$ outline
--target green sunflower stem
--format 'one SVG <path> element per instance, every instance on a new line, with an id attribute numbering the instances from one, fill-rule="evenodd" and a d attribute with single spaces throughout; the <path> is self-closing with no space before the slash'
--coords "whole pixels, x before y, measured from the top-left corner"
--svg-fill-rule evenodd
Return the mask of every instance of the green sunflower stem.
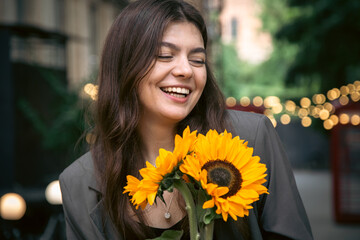
<path id="1" fill-rule="evenodd" d="M 188 187 L 185 182 L 181 180 L 176 180 L 178 181 L 174 181 L 174 187 L 177 188 L 182 195 L 184 199 L 186 204 L 186 208 L 188 215 L 189 221 L 190 235 L 190 239 L 193 240 L 199 240 L 200 236 L 198 229 L 197 221 L 195 204 L 191 193 Z"/>
<path id="2" fill-rule="evenodd" d="M 210 223 L 205 225 L 204 227 L 203 234 L 201 236 L 201 240 L 211 240 L 213 239 L 214 225 L 214 221 L 213 219 Z"/>

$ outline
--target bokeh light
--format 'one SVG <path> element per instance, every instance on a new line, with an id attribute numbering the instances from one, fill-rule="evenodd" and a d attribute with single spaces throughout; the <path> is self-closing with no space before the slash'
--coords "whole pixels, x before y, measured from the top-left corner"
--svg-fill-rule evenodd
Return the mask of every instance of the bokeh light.
<path id="1" fill-rule="evenodd" d="M 333 121 L 332 122 L 334 126 L 338 124 L 339 122 L 339 117 L 336 115 L 331 115 L 329 119 Z"/>
<path id="2" fill-rule="evenodd" d="M 242 97 L 240 100 L 240 105 L 246 107 L 250 105 L 250 98 L 245 96 L 246 97 Z"/>
<path id="3" fill-rule="evenodd" d="M 3 195 L 0 200 L 0 214 L 3 219 L 8 220 L 17 220 L 21 219 L 24 215 L 26 211 L 26 203 L 25 201 L 19 194 L 15 193 L 8 193 L 4 195 Z"/>
<path id="4" fill-rule="evenodd" d="M 348 95 L 350 91 L 348 87 L 346 86 L 342 86 L 340 89 L 341 96 L 342 95 Z"/>
<path id="5" fill-rule="evenodd" d="M 353 102 L 356 102 L 360 100 L 360 93 L 358 92 L 353 92 L 350 96 Z"/>
<path id="6" fill-rule="evenodd" d="M 290 112 L 292 113 L 295 112 L 296 106 L 296 104 L 291 100 L 287 100 L 285 103 L 285 109 Z"/>
<path id="7" fill-rule="evenodd" d="M 266 108 L 270 108 L 275 106 L 279 104 L 280 104 L 280 98 L 276 96 L 269 96 L 265 98 L 264 101 L 264 107 Z"/>
<path id="8" fill-rule="evenodd" d="M 329 118 L 330 114 L 328 110 L 327 109 L 323 109 L 319 112 L 319 116 L 321 120 L 325 120 Z"/>
<path id="9" fill-rule="evenodd" d="M 226 100 L 226 105 L 229 107 L 234 107 L 236 104 L 236 99 L 233 97 L 228 97 Z"/>
<path id="10" fill-rule="evenodd" d="M 311 126 L 312 122 L 311 118 L 309 117 L 304 117 L 301 121 L 301 123 L 303 127 L 307 127 Z"/>
<path id="11" fill-rule="evenodd" d="M 253 105 L 257 107 L 259 107 L 263 104 L 263 100 L 262 97 L 258 96 L 257 96 L 253 98 Z"/>
<path id="12" fill-rule="evenodd" d="M 326 110 L 331 113 L 333 113 L 335 110 L 334 106 L 330 103 L 329 102 L 325 102 L 327 103 L 323 103 L 325 104 L 323 105 Z"/>
<path id="13" fill-rule="evenodd" d="M 360 116 L 356 114 L 355 114 L 351 117 L 350 121 L 352 125 L 356 125 L 355 126 L 360 124 Z"/>
<path id="14" fill-rule="evenodd" d="M 50 204 L 57 205 L 62 204 L 62 196 L 60 188 L 60 185 L 58 180 L 51 182 L 47 187 L 45 191 L 45 195 L 46 199 Z"/>
<path id="15" fill-rule="evenodd" d="M 277 103 L 276 105 L 272 107 L 272 109 L 275 114 L 279 114 L 281 111 L 282 113 L 283 107 L 281 103 Z"/>
<path id="16" fill-rule="evenodd" d="M 347 105 L 349 102 L 349 98 L 346 96 L 344 95 L 340 97 L 339 100 L 340 104 L 343 105 Z"/>
<path id="17" fill-rule="evenodd" d="M 348 114 L 343 113 L 343 115 L 342 113 L 339 117 L 339 122 L 342 124 L 348 124 L 350 120 L 350 118 Z"/>
<path id="18" fill-rule="evenodd" d="M 302 108 L 298 110 L 298 115 L 300 118 L 304 118 L 304 117 L 308 116 L 309 113 L 307 109 L 303 108 Z"/>
<path id="19" fill-rule="evenodd" d="M 312 99 L 315 104 L 323 104 L 326 100 L 326 99 L 325 95 L 321 94 L 315 94 Z"/>
<path id="20" fill-rule="evenodd" d="M 283 114 L 280 119 L 280 122 L 284 125 L 286 125 L 290 123 L 291 119 L 291 117 L 287 114 Z"/>
<path id="21" fill-rule="evenodd" d="M 303 97 L 302 99 L 301 97 L 300 104 L 302 108 L 308 108 L 311 104 L 311 100 L 309 98 L 305 97 Z"/>
<path id="22" fill-rule="evenodd" d="M 331 119 L 328 119 L 324 121 L 323 124 L 324 128 L 327 130 L 328 130 L 332 129 L 334 125 Z"/>

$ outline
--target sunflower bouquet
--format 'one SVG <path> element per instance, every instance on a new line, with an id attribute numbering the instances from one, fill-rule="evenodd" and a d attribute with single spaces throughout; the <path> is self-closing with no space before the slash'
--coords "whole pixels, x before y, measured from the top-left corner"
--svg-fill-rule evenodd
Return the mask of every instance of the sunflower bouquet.
<path id="1" fill-rule="evenodd" d="M 157 197 L 165 203 L 163 196 L 164 191 L 172 192 L 175 187 L 184 198 L 189 219 L 190 239 L 212 239 L 213 234 L 214 220 L 221 217 L 226 222 L 229 216 L 235 220 L 239 217 L 248 216 L 253 202 L 259 200 L 259 195 L 267 193 L 267 188 L 262 185 L 266 181 L 265 176 L 266 168 L 265 164 L 260 163 L 260 158 L 253 155 L 253 148 L 247 146 L 247 142 L 237 137 L 233 138 L 231 133 L 225 131 L 219 134 L 216 130 L 209 130 L 206 135 L 199 134 L 195 131 L 191 132 L 188 126 L 184 131 L 182 136 L 175 135 L 175 144 L 173 152 L 160 149 L 155 166 L 146 161 L 146 167 L 140 170 L 141 180 L 129 175 L 127 177 L 127 183 L 124 192 L 129 194 L 132 204 L 143 209 L 148 205 L 153 205 Z M 182 233 L 168 229 L 162 236 L 156 239 L 163 239 L 167 238 L 180 239 Z"/>

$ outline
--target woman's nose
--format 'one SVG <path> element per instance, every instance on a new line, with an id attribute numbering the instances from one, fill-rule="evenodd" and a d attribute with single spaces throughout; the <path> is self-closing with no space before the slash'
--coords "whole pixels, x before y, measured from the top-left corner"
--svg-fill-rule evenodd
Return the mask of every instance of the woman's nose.
<path id="1" fill-rule="evenodd" d="M 175 77 L 179 77 L 187 79 L 187 78 L 191 78 L 193 75 L 193 70 L 191 65 L 190 64 L 188 59 L 186 58 L 180 58 L 182 59 L 178 59 L 174 68 L 172 72 L 172 73 Z"/>

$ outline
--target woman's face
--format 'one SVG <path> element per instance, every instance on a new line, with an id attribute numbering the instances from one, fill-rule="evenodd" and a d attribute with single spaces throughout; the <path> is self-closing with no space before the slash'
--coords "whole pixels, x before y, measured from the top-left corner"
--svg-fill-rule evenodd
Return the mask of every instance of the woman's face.
<path id="1" fill-rule="evenodd" d="M 201 33 L 192 23 L 186 22 L 175 22 L 169 24 L 164 32 L 158 56 L 154 61 L 153 67 L 141 82 L 139 86 L 138 92 L 142 109 L 142 116 L 145 121 L 149 121 L 153 120 L 160 121 L 170 121 L 175 123 L 180 121 L 186 117 L 192 110 L 198 101 L 203 91 L 206 81 L 207 76 L 205 64 L 206 56 L 203 39 Z"/>

